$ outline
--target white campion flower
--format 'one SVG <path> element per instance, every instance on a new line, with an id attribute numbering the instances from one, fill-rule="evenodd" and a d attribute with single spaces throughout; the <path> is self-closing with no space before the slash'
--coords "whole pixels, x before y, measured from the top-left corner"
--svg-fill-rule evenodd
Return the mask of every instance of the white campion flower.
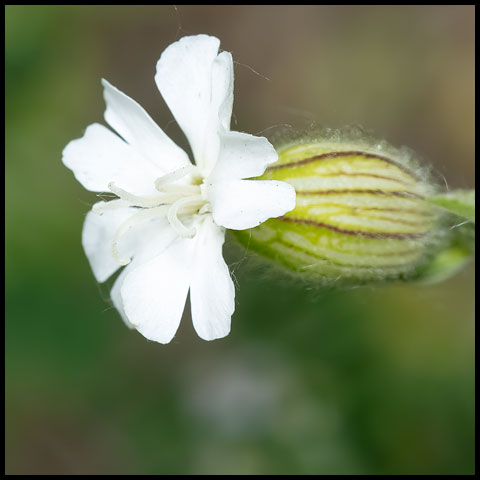
<path id="1" fill-rule="evenodd" d="M 277 160 L 277 153 L 266 138 L 230 130 L 233 100 L 233 65 L 231 53 L 218 53 L 220 42 L 217 38 L 205 35 L 183 37 L 168 47 L 158 60 L 155 81 L 163 97 L 190 144 L 195 162 L 191 163 L 186 153 L 159 128 L 141 106 L 104 80 L 105 120 L 119 135 L 99 124 L 90 124 L 82 138 L 71 141 L 63 151 L 63 162 L 87 190 L 98 192 L 111 192 L 119 198 L 97 203 L 87 215 L 82 234 L 82 243 L 96 279 L 103 283 L 121 266 L 127 265 L 115 281 L 111 293 L 113 303 L 128 326 L 135 328 L 148 339 L 163 343 L 170 342 L 178 328 L 189 290 L 193 324 L 199 336 L 207 341 L 223 337 L 229 333 L 231 316 L 234 310 L 234 286 L 222 254 L 226 228 L 240 230 L 257 226 L 269 218 L 281 216 L 295 207 L 295 192 L 293 187 L 281 181 L 245 180 L 261 175 L 269 164 Z"/>

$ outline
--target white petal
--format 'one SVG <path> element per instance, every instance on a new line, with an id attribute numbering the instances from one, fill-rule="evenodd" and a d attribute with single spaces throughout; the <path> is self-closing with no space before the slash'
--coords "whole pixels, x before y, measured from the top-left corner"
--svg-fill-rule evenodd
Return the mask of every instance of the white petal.
<path id="1" fill-rule="evenodd" d="M 212 78 L 212 95 L 211 106 L 212 114 L 216 120 L 218 118 L 220 125 L 224 131 L 229 131 L 233 106 L 233 91 L 234 83 L 233 60 L 232 55 L 228 52 L 224 51 L 219 54 L 213 63 Z"/>
<path id="2" fill-rule="evenodd" d="M 155 78 L 158 87 L 169 108 L 188 139 L 194 155 L 197 165 L 204 169 L 210 168 L 215 161 L 218 150 L 218 131 L 222 128 L 227 128 L 230 122 L 231 110 L 233 99 L 233 63 L 230 55 L 225 52 L 217 56 L 220 42 L 217 38 L 205 35 L 198 35 L 183 38 L 169 46 L 162 54 L 157 64 L 157 72 Z"/>
<path id="3" fill-rule="evenodd" d="M 227 132 L 220 135 L 220 147 L 219 158 L 210 175 L 207 179 L 207 183 L 212 182 L 250 178 L 262 175 L 268 165 L 277 161 L 278 156 L 274 148 L 265 137 L 258 137 L 244 133 L 238 132 Z"/>
<path id="4" fill-rule="evenodd" d="M 121 208 L 107 211 L 101 216 L 91 211 L 87 213 L 82 232 L 82 244 L 87 257 L 95 277 L 98 282 L 103 282 L 109 278 L 120 266 L 114 259 L 112 255 L 112 241 L 115 233 L 122 223 L 135 213 L 135 209 L 129 208 Z"/>
<path id="5" fill-rule="evenodd" d="M 143 335 L 148 339 L 162 343 L 169 343 L 177 331 L 182 316 L 189 287 L 189 273 L 193 248 L 193 240 L 187 239 L 178 239 L 167 249 L 163 253 L 140 266 L 127 275 L 121 288 L 121 294 L 126 315 L 131 324 Z"/>
<path id="6" fill-rule="evenodd" d="M 224 229 L 214 224 L 209 215 L 198 229 L 198 233 L 195 239 L 195 254 L 192 265 L 192 277 L 190 290 L 191 310 L 194 327 L 200 337 L 205 340 L 212 340 L 226 336 L 230 331 L 230 322 L 234 309 L 234 286 L 227 266 L 222 255 L 222 247 L 225 235 Z"/>
<path id="7" fill-rule="evenodd" d="M 190 163 L 187 154 L 170 139 L 139 104 L 103 79 L 102 84 L 104 88 L 104 96 L 107 107 L 105 114 L 105 119 L 116 132 L 141 155 L 164 173 L 175 170 Z"/>
<path id="8" fill-rule="evenodd" d="M 130 328 L 134 328 L 128 319 L 125 312 L 121 291 L 125 278 L 137 268 L 160 254 L 176 239 L 177 235 L 165 218 L 157 218 L 152 221 L 143 223 L 135 228 L 135 232 L 132 232 L 133 239 L 128 239 L 130 244 L 135 243 L 131 248 L 133 259 L 131 263 L 124 268 L 115 281 L 110 293 L 111 299 L 113 304 L 120 314 L 126 325 Z"/>
<path id="9" fill-rule="evenodd" d="M 132 148 L 116 135 L 105 127 L 99 124 L 92 124 L 87 128 L 83 137 L 70 142 L 63 151 L 63 163 L 72 170 L 76 178 L 87 190 L 100 192 L 109 191 L 108 184 L 113 181 L 118 186 L 133 193 L 141 194 L 154 192 L 154 180 L 162 173 L 152 165 L 141 158 Z"/>
<path id="10" fill-rule="evenodd" d="M 217 224 L 231 229 L 240 230 L 256 227 L 269 218 L 281 216 L 295 207 L 295 190 L 291 185 L 280 181 L 237 180 L 233 181 L 216 183 L 209 187 L 208 194 L 212 208 L 213 219 Z"/>
<path id="11" fill-rule="evenodd" d="M 102 282 L 108 279 L 120 266 L 115 260 L 112 254 L 112 241 L 117 230 L 125 221 L 139 211 L 134 208 L 117 208 L 119 209 L 106 210 L 101 216 L 91 211 L 86 216 L 82 233 L 82 243 L 96 280 Z M 118 247 L 121 257 L 134 258 L 132 264 L 138 265 L 162 252 L 177 236 L 165 218 L 154 218 L 134 226 L 128 233 L 121 237 Z"/>
<path id="12" fill-rule="evenodd" d="M 220 149 L 220 135 L 225 132 L 229 132 L 233 105 L 233 60 L 230 52 L 222 52 L 217 57 L 213 63 L 212 72 L 212 92 L 209 116 L 207 120 L 205 134 L 205 144 L 203 154 L 199 156 L 198 162 L 203 171 L 205 176 L 210 172 L 218 160 Z"/>

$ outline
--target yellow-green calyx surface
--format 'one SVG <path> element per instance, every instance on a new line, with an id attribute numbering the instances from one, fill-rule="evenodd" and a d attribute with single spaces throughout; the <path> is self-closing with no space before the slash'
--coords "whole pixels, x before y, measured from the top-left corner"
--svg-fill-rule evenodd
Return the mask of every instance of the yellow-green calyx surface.
<path id="1" fill-rule="evenodd" d="M 359 141 L 328 140 L 296 142 L 278 150 L 278 162 L 270 166 L 261 179 L 289 182 L 296 190 L 296 208 L 278 218 L 271 219 L 253 229 L 236 233 L 237 237 L 250 250 L 272 259 L 292 271 L 311 275 L 321 280 L 345 280 L 353 282 L 372 281 L 412 276 L 438 244 L 438 209 L 424 199 L 435 193 L 424 172 L 410 151 L 395 149 L 389 146 Z"/>

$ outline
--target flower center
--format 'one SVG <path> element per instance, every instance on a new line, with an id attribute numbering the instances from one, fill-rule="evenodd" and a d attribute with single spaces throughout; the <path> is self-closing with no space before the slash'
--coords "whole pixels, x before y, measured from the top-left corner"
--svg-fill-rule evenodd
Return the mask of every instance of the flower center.
<path id="1" fill-rule="evenodd" d="M 114 182 L 110 182 L 108 186 L 111 192 L 119 198 L 106 202 L 97 203 L 93 208 L 93 212 L 101 215 L 108 210 L 129 207 L 136 207 L 138 211 L 121 224 L 115 233 L 112 243 L 112 255 L 119 265 L 126 265 L 131 262 L 131 258 L 122 258 L 119 253 L 118 246 L 119 240 L 136 225 L 148 219 L 160 216 L 166 217 L 174 230 L 183 238 L 193 238 L 196 233 L 196 229 L 191 220 L 194 215 L 201 215 L 210 211 L 209 204 L 202 187 L 203 179 L 195 165 L 188 165 L 156 179 L 154 183 L 158 193 L 146 195 L 135 195 L 117 186 Z M 190 183 L 181 185 L 174 183 L 188 175 L 191 175 Z"/>

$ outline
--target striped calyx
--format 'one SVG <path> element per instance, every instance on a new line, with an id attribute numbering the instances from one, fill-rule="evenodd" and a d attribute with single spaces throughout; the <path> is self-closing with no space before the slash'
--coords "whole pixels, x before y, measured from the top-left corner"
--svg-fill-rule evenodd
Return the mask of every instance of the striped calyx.
<path id="1" fill-rule="evenodd" d="M 296 208 L 278 218 L 271 219 L 250 231 L 238 232 L 238 238 L 249 249 L 269 258 L 296 272 L 312 275 L 319 279 L 328 281 L 340 279 L 352 282 L 371 281 L 411 276 L 422 261 L 435 240 L 434 227 L 437 211 L 424 199 L 433 192 L 423 173 L 407 152 L 390 147 L 381 149 L 366 143 L 325 140 L 293 144 L 280 150 L 278 162 L 270 166 L 261 179 L 289 182 L 296 190 Z"/>

